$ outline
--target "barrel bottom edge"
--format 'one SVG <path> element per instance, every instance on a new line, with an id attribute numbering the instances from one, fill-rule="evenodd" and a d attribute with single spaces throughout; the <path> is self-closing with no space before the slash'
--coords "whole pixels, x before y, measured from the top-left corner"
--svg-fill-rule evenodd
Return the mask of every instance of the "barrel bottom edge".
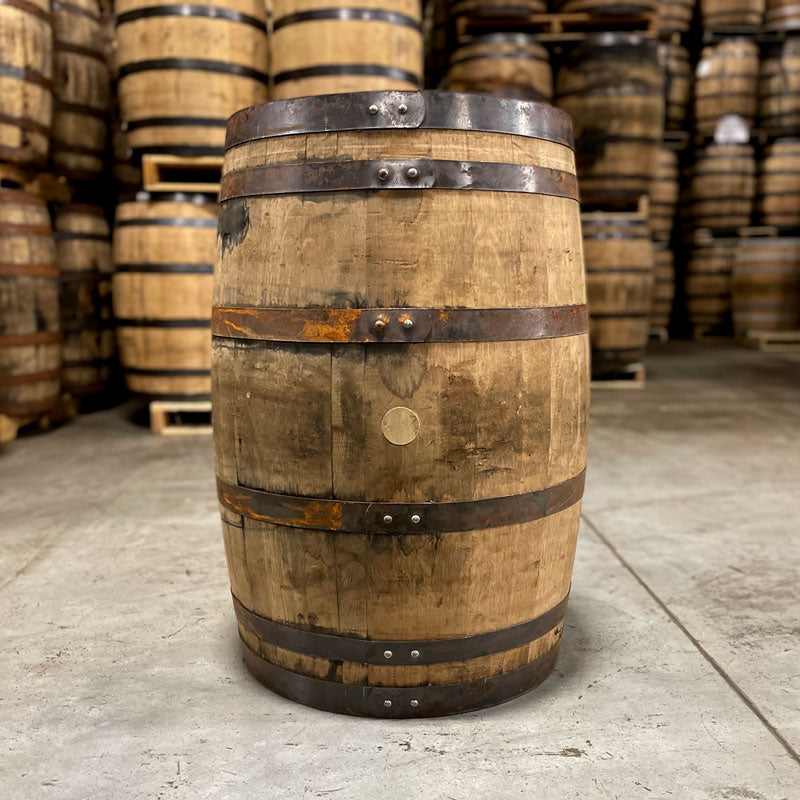
<path id="1" fill-rule="evenodd" d="M 371 686 L 339 683 L 294 672 L 268 662 L 241 641 L 241 646 L 246 667 L 253 677 L 270 690 L 292 701 L 324 711 L 354 716 L 388 719 L 431 718 L 471 712 L 499 705 L 517 698 L 539 686 L 553 670 L 558 658 L 560 647 L 560 638 L 547 652 L 520 668 L 496 675 L 462 683 L 411 687 Z"/>

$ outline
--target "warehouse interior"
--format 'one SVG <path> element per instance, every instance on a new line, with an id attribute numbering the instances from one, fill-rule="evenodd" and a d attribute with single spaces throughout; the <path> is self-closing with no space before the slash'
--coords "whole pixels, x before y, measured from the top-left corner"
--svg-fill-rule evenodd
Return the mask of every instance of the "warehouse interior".
<path id="1" fill-rule="evenodd" d="M 797 539 L 800 401 L 800 8 L 791 0 L 341 0 L 214 0 L 178 5 L 164 0 L 0 0 L 0 596 L 3 608 L 1 790 L 3 798 L 435 798 L 686 798 L 690 800 L 791 800 L 800 787 L 800 546 Z"/>

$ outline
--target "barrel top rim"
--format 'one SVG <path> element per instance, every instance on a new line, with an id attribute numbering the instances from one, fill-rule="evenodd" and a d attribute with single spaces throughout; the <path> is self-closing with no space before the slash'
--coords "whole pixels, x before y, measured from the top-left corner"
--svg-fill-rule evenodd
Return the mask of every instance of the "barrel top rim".
<path id="1" fill-rule="evenodd" d="M 392 130 L 470 130 L 537 138 L 574 149 L 571 119 L 567 113 L 553 106 L 533 101 L 436 90 L 408 91 L 392 90 L 309 96 L 269 102 L 243 109 L 235 113 L 228 122 L 225 150 L 253 141 L 290 135 L 347 131 Z"/>

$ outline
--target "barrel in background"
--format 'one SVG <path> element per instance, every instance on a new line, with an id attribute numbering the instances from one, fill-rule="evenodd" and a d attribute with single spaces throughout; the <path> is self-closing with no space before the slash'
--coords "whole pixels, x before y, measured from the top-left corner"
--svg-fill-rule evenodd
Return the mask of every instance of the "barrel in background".
<path id="1" fill-rule="evenodd" d="M 122 117 L 132 149 L 151 153 L 220 154 L 223 146 L 226 120 L 234 111 L 267 99 L 267 41 L 264 3 L 259 0 L 219 0 L 212 6 L 175 4 L 168 0 L 141 5 L 140 0 L 120 0 L 116 3 L 119 75 L 118 90 Z"/>
<path id="2" fill-rule="evenodd" d="M 659 60 L 664 71 L 665 81 L 664 94 L 666 103 L 665 116 L 665 129 L 670 130 L 680 130 L 684 124 L 688 113 L 690 101 L 692 77 L 692 72 L 688 50 L 680 44 L 670 41 L 660 42 L 658 46 Z"/>
<path id="3" fill-rule="evenodd" d="M 67 204 L 59 207 L 54 218 L 54 229 L 60 280 L 60 306 L 64 336 L 62 348 L 62 383 L 64 390 L 78 398 L 107 393 L 111 388 L 116 350 L 111 305 L 111 283 L 113 270 L 110 229 L 102 207 L 83 204 Z"/>
<path id="4" fill-rule="evenodd" d="M 649 233 L 646 215 L 637 213 L 605 212 L 582 213 L 587 293 L 589 310 L 593 377 L 606 377 L 628 373 L 643 360 L 649 336 L 654 280 L 654 252 Z"/>
<path id="5" fill-rule="evenodd" d="M 670 239 L 675 223 L 676 212 L 680 193 L 678 154 L 673 150 L 662 146 L 658 153 L 655 175 L 650 189 L 649 220 L 650 231 L 654 240 L 665 241 Z"/>
<path id="6" fill-rule="evenodd" d="M 778 138 L 765 147 L 759 166 L 757 209 L 761 224 L 789 228 L 800 228 L 800 138 Z"/>
<path id="7" fill-rule="evenodd" d="M 691 184 L 691 214 L 694 227 L 732 232 L 750 223 L 756 190 L 756 165 L 754 147 L 748 144 L 711 144 L 696 151 Z"/>
<path id="8" fill-rule="evenodd" d="M 685 33 L 689 31 L 694 13 L 696 0 L 660 0 L 658 7 L 658 30 L 660 34 Z"/>
<path id="9" fill-rule="evenodd" d="M 33 418 L 49 410 L 58 399 L 61 379 L 61 335 L 59 308 L 59 282 L 55 246 L 47 205 L 34 195 L 16 189 L 0 189 L 0 414 L 24 419 Z"/>
<path id="10" fill-rule="evenodd" d="M 266 685 L 295 700 L 332 711 L 380 717 L 437 716 L 497 704 L 536 686 L 551 669 L 556 658 L 574 551 L 585 457 L 588 357 L 579 213 L 569 119 L 550 107 L 482 96 L 432 92 L 399 94 L 378 92 L 275 103 L 233 116 L 223 176 L 213 323 L 214 376 L 213 397 L 218 487 L 232 590 L 247 667 Z M 480 130 L 491 118 L 494 132 Z"/>
<path id="11" fill-rule="evenodd" d="M 650 321 L 651 328 L 667 328 L 670 323 L 675 292 L 675 277 L 674 254 L 667 242 L 654 242 L 654 279 L 653 300 Z"/>
<path id="12" fill-rule="evenodd" d="M 43 165 L 47 158 L 52 121 L 53 89 L 53 32 L 49 0 L 28 0 L 18 4 L 0 3 L 0 160 L 23 164 Z"/>
<path id="13" fill-rule="evenodd" d="M 766 0 L 766 6 L 764 20 L 764 25 L 766 30 L 776 30 L 795 31 L 800 29 L 800 4 L 795 0 Z"/>
<path id="14" fill-rule="evenodd" d="M 208 399 L 210 391 L 210 320 L 212 281 L 217 220 L 217 204 L 204 196 L 168 195 L 142 195 L 136 201 L 120 203 L 117 207 L 113 246 L 115 269 L 113 280 L 113 301 L 119 353 L 126 385 L 131 393 L 153 399 L 184 398 Z"/>
<path id="15" fill-rule="evenodd" d="M 709 332 L 727 333 L 730 329 L 731 289 L 731 278 L 738 239 L 730 237 L 710 238 L 706 236 L 705 241 L 697 241 L 691 251 L 687 262 L 684 289 L 689 324 L 694 328 Z"/>
<path id="16" fill-rule="evenodd" d="M 800 130 L 800 37 L 788 37 L 784 42 L 769 49 L 761 60 L 759 86 L 760 103 L 759 107 L 760 125 L 774 135 L 785 136 L 796 136 Z"/>
<path id="17" fill-rule="evenodd" d="M 699 0 L 702 23 L 704 28 L 710 30 L 721 27 L 732 26 L 756 26 L 762 23 L 765 5 L 765 0 L 725 0 Z"/>
<path id="18" fill-rule="evenodd" d="M 421 30 L 421 0 L 381 0 L 366 7 L 348 4 L 343 6 L 326 0 L 274 0 L 271 45 L 272 97 L 278 99 L 314 95 L 385 89 L 409 90 L 422 87 L 423 49 Z"/>

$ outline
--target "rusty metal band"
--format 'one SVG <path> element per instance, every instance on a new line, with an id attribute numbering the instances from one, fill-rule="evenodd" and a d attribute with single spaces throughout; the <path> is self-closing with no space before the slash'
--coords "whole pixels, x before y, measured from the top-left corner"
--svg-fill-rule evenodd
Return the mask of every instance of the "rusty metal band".
<path id="1" fill-rule="evenodd" d="M 52 237 L 52 228 L 48 225 L 35 225 L 0 222 L 0 234 L 9 235 L 18 235 L 47 236 Z"/>
<path id="2" fill-rule="evenodd" d="M 172 217 L 144 218 L 136 217 L 138 218 L 122 219 L 115 221 L 115 227 L 142 226 L 191 227 L 208 228 L 217 229 L 217 219 L 186 217 Z"/>
<path id="3" fill-rule="evenodd" d="M 546 140 L 573 148 L 571 120 L 566 113 L 550 105 L 529 101 L 483 95 L 427 90 L 423 91 L 379 91 L 305 97 L 278 101 L 243 109 L 232 116 L 228 126 L 226 149 L 251 141 L 288 135 L 358 130 L 413 129 L 478 131 L 516 135 Z"/>
<path id="4" fill-rule="evenodd" d="M 71 43 L 58 40 L 54 42 L 54 55 L 57 56 L 62 53 L 67 52 L 93 59 L 101 63 L 104 67 L 108 68 L 106 56 L 103 52 Z"/>
<path id="5" fill-rule="evenodd" d="M 392 343 L 477 341 L 507 341 L 558 338 L 589 332 L 586 305 L 551 307 L 480 309 L 382 308 L 356 309 L 323 309 L 212 308 L 212 334 L 229 338 L 290 342 L 336 343 Z"/>
<path id="6" fill-rule="evenodd" d="M 378 640 L 312 632 L 273 621 L 248 610 L 234 595 L 233 602 L 236 615 L 240 624 L 264 642 L 284 649 L 318 658 L 362 664 L 380 664 L 394 666 L 427 665 L 468 660 L 506 651 L 532 642 L 555 628 L 564 618 L 568 597 L 564 597 L 557 605 L 535 618 L 507 628 L 462 637 L 433 640 Z"/>
<path id="7" fill-rule="evenodd" d="M 6 63 L 0 62 L 0 77 L 8 77 L 31 83 L 49 91 L 53 90 L 53 81 L 39 72 L 26 67 L 20 67 Z"/>
<path id="8" fill-rule="evenodd" d="M 27 2 L 27 0 L 0 0 L 0 5 L 15 8 L 26 13 L 36 16 L 40 18 L 52 26 L 52 15 L 31 2 Z"/>
<path id="9" fill-rule="evenodd" d="M 324 76 L 377 76 L 410 83 L 418 86 L 420 82 L 420 74 L 395 67 L 376 64 L 352 63 L 354 64 L 342 64 L 322 65 L 285 71 L 273 75 L 273 83 L 278 84 L 284 82 Z"/>
<path id="10" fill-rule="evenodd" d="M 549 675 L 557 661 L 560 641 L 547 652 L 520 668 L 500 674 L 460 683 L 411 687 L 387 687 L 347 684 L 300 674 L 277 666 L 265 660 L 242 643 L 244 661 L 251 674 L 269 689 L 296 702 L 326 711 L 358 716 L 393 719 L 436 717 L 482 709 L 511 700 L 536 687 Z"/>
<path id="11" fill-rule="evenodd" d="M 200 274 L 213 275 L 214 265 L 209 263 L 124 263 L 115 265 L 115 273 L 157 273 L 186 274 Z"/>
<path id="12" fill-rule="evenodd" d="M 261 166 L 229 173 L 221 177 L 220 202 L 240 197 L 338 191 L 400 189 L 411 190 L 435 189 L 512 192 L 555 196 L 578 200 L 577 178 L 574 174 L 546 167 L 502 163 L 424 159 L 382 159 L 376 160 L 319 162 Z"/>
<path id="13" fill-rule="evenodd" d="M 88 18 L 96 22 L 100 23 L 100 16 L 94 13 L 90 10 L 69 2 L 60 2 L 57 0 L 52 1 L 52 7 L 53 11 L 63 11 L 83 16 Z"/>
<path id="14" fill-rule="evenodd" d="M 37 133 L 43 136 L 49 137 L 51 133 L 51 129 L 47 126 L 36 120 L 24 117 L 18 117 L 0 111 L 0 124 L 5 124 L 12 125 L 21 129 Z"/>
<path id="15" fill-rule="evenodd" d="M 187 58 L 165 58 L 163 59 L 153 59 L 125 64 L 120 67 L 118 73 L 119 79 L 138 73 L 157 70 L 185 70 L 211 72 L 225 74 L 252 79 L 266 84 L 269 76 L 265 73 L 246 66 L 234 63 L 215 60 Z"/>
<path id="16" fill-rule="evenodd" d="M 211 323 L 210 318 L 200 319 L 157 319 L 135 318 L 116 318 L 116 325 L 123 327 L 167 328 L 209 328 Z"/>
<path id="17" fill-rule="evenodd" d="M 25 334 L 6 334 L 0 335 L 0 346 L 6 346 L 10 347 L 61 343 L 64 334 L 60 331 L 40 331 L 35 333 Z"/>
<path id="18" fill-rule="evenodd" d="M 218 497 L 223 506 L 236 514 L 282 526 L 354 533 L 399 535 L 473 531 L 531 522 L 552 515 L 572 506 L 582 498 L 586 470 L 565 481 L 543 489 L 521 494 L 469 501 L 416 503 L 370 502 L 297 496 L 267 492 L 234 485 L 217 476 Z"/>
<path id="19" fill-rule="evenodd" d="M 61 373 L 60 369 L 49 370 L 33 373 L 0 376 L 0 386 L 7 386 L 56 380 L 60 379 Z"/>
<path id="20" fill-rule="evenodd" d="M 28 276 L 54 278 L 59 278 L 60 274 L 58 266 L 50 264 L 15 264 L 0 264 L 0 276 Z"/>
<path id="21" fill-rule="evenodd" d="M 421 30 L 421 22 L 417 19 L 401 13 L 375 8 L 348 8 L 326 8 L 294 13 L 276 18 L 273 24 L 273 32 L 277 31 L 284 27 L 304 22 L 326 20 L 381 22 L 395 25 L 409 27 L 415 30 Z"/>
<path id="22" fill-rule="evenodd" d="M 245 24 L 256 28 L 266 33 L 266 21 L 232 9 L 218 6 L 182 3 L 168 5 L 145 7 L 126 12 L 118 15 L 116 22 L 118 26 L 141 19 L 162 17 L 206 18 L 216 20 L 222 20 Z"/>

